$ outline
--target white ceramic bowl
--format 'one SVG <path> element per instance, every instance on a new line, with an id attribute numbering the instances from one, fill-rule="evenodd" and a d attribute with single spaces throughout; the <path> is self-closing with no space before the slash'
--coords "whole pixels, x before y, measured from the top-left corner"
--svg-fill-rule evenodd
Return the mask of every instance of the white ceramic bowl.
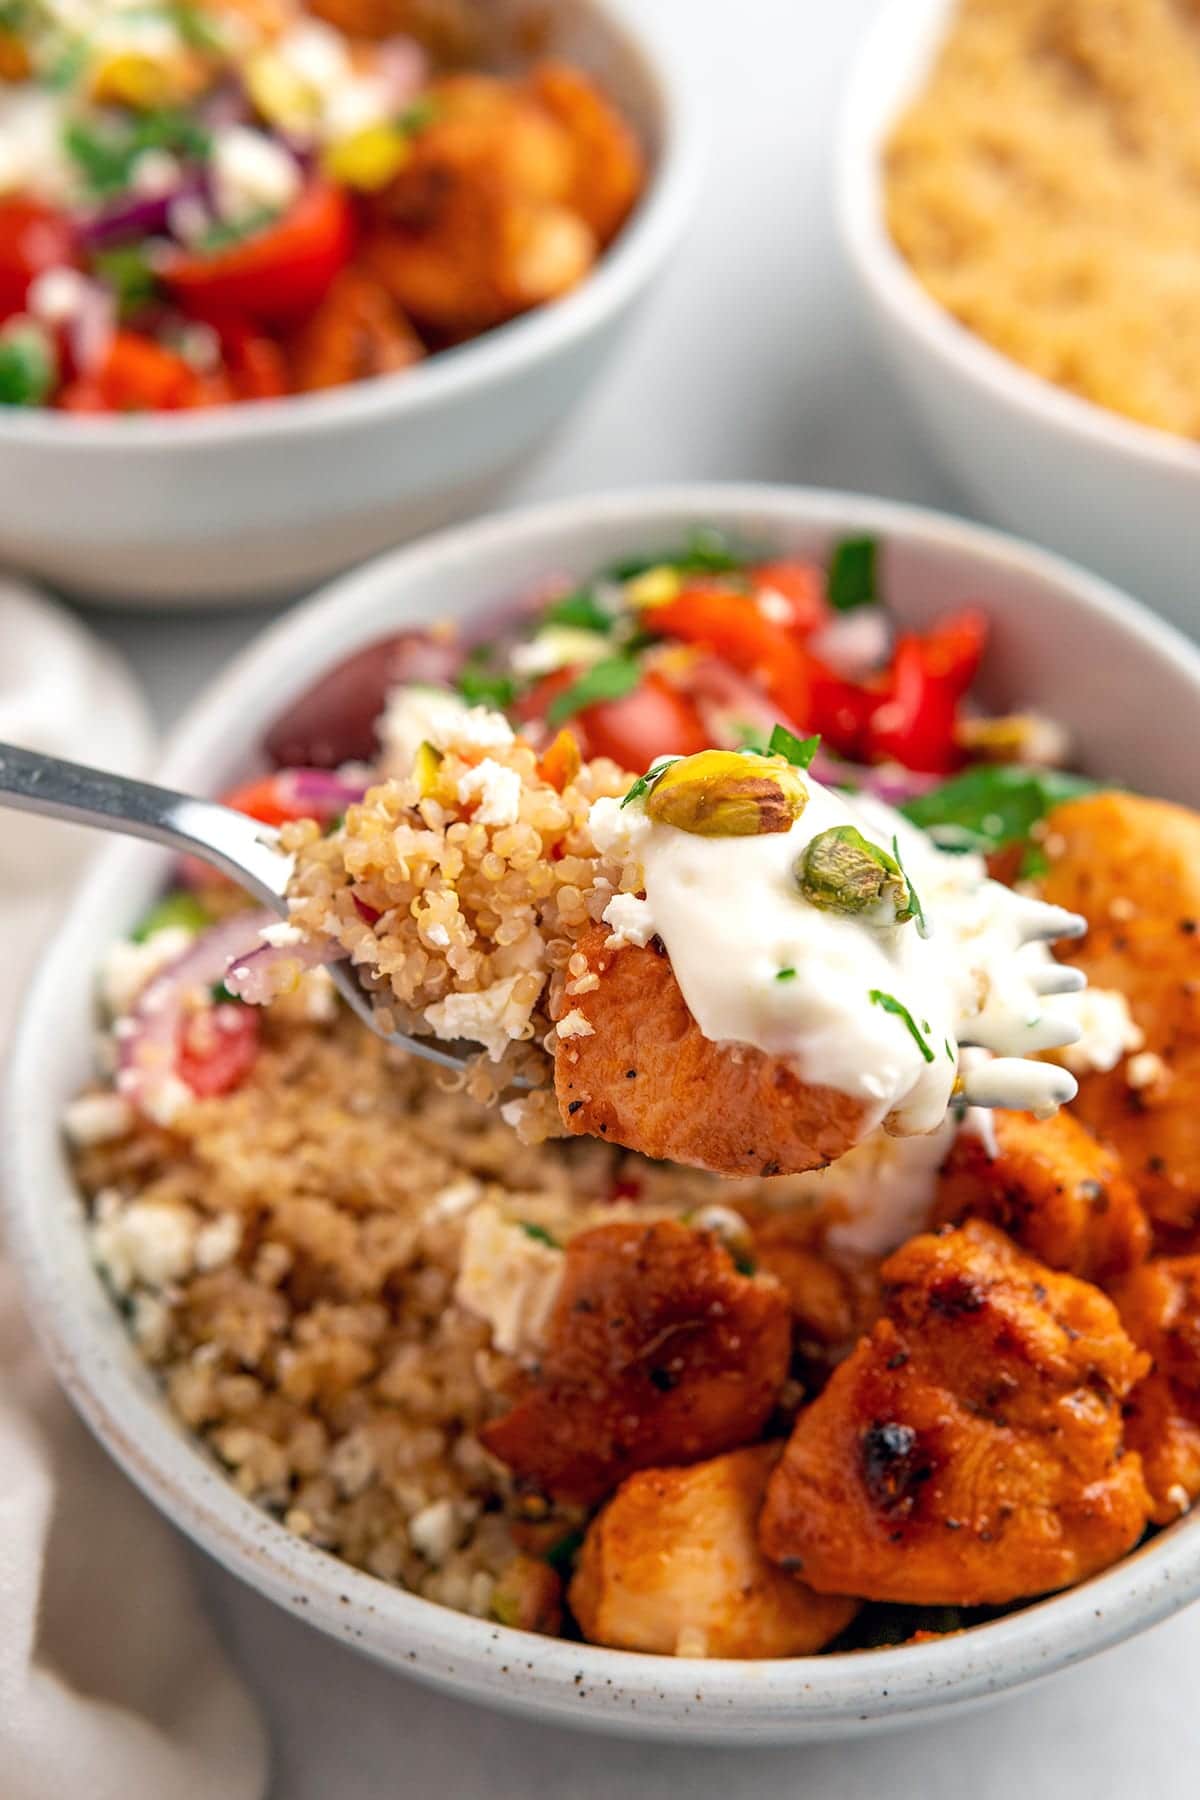
<path id="1" fill-rule="evenodd" d="M 955 0 L 888 0 L 862 46 L 842 104 L 836 151 L 835 197 L 840 233 L 892 369 L 950 473 L 987 516 L 1101 570 L 1189 630 L 1200 634 L 1200 599 L 1196 575 L 1197 516 L 1200 511 L 1200 445 L 1130 421 L 1072 395 L 1019 366 L 960 325 L 924 291 L 889 238 L 881 204 L 881 151 L 896 117 L 918 90 L 952 15 Z"/>
<path id="2" fill-rule="evenodd" d="M 539 26 L 544 48 L 574 60 L 601 80 L 639 130 L 652 158 L 649 186 L 634 214 L 588 280 L 574 293 L 411 371 L 311 395 L 191 414 L 106 419 L 0 408 L 0 560 L 86 597 L 132 604 L 242 601 L 295 592 L 390 545 L 478 508 L 534 453 L 604 364 L 637 302 L 676 246 L 697 189 L 699 153 L 684 79 L 629 0 L 489 0 L 498 37 L 517 36 L 522 21 Z"/>
<path id="3" fill-rule="evenodd" d="M 165 874 L 162 853 L 120 844 L 102 860 L 39 968 L 16 1036 L 1 1124 L 8 1234 L 34 1320 L 64 1387 L 108 1449 L 167 1515 L 223 1563 L 298 1615 L 382 1661 L 457 1694 L 564 1723 L 669 1739 L 760 1743 L 853 1735 L 976 1702 L 1098 1651 L 1180 1607 L 1200 1589 L 1200 1514 L 1177 1524 L 1105 1575 L 1010 1617 L 939 1642 L 867 1654 L 757 1663 L 675 1661 L 536 1637 L 464 1616 L 376 1581 L 303 1542 L 240 1496 L 206 1453 L 174 1421 L 89 1261 L 81 1208 L 58 1137 L 60 1108 L 91 1072 L 90 975 L 110 940 L 134 923 Z M 710 487 L 578 501 L 497 518 L 388 556 L 347 578 L 270 630 L 218 680 L 177 733 L 160 773 L 166 782 L 214 792 L 252 766 L 261 728 L 335 659 L 397 626 L 491 606 L 538 583 L 547 571 L 578 571 L 677 541 L 689 524 L 712 522 L 774 551 L 821 555 L 844 533 L 880 534 L 886 590 L 900 618 L 920 626 L 968 595 L 993 621 L 986 685 L 994 702 L 1032 704 L 1062 719 L 1074 732 L 1088 768 L 1200 805 L 1200 652 L 1102 583 L 1044 554 L 948 518 L 862 498 L 769 488 Z"/>

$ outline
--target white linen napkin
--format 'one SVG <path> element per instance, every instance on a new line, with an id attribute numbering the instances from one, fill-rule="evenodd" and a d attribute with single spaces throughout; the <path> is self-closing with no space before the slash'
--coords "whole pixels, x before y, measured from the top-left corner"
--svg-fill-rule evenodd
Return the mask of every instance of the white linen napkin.
<path id="1" fill-rule="evenodd" d="M 53 1383 L 21 1311 L 15 1280 L 0 1259 L 0 1800 L 258 1800 L 265 1788 L 267 1747 L 252 1704 L 221 1651 L 194 1594 L 180 1541 L 93 1442 Z M 153 742 L 138 690 L 119 662 L 69 614 L 13 582 L 0 578 L 0 740 L 128 772 L 146 766 Z M 0 1042 L 6 1044 L 20 981 L 94 844 L 90 834 L 0 810 Z"/>

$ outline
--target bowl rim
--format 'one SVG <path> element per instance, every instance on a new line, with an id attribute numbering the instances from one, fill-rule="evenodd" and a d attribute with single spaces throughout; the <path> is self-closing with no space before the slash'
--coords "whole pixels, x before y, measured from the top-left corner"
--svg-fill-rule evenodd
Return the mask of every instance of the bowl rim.
<path id="1" fill-rule="evenodd" d="M 693 1662 L 538 1637 L 460 1613 L 382 1582 L 307 1544 L 242 1496 L 170 1419 L 164 1400 L 138 1394 L 132 1374 L 112 1365 L 104 1349 L 124 1327 L 114 1306 L 96 1326 L 77 1308 L 60 1306 L 34 1223 L 43 1201 L 28 1121 L 48 1111 L 40 1041 L 61 992 L 79 977 L 70 957 L 71 924 L 110 904 L 142 848 L 120 844 L 106 851 L 73 902 L 62 932 L 37 969 L 14 1034 L 0 1108 L 0 1169 L 8 1242 L 34 1327 L 68 1395 L 108 1450 L 165 1515 L 226 1566 L 297 1615 L 364 1651 L 453 1693 L 561 1722 L 637 1736 L 687 1736 L 693 1741 L 786 1742 L 890 1723 L 1001 1692 L 1073 1663 L 1159 1621 L 1200 1593 L 1200 1517 L 1180 1521 L 1097 1577 L 962 1635 L 916 1646 L 763 1662 Z M 634 531 L 670 514 L 730 523 L 749 514 L 767 527 L 862 531 L 961 550 L 998 575 L 1010 568 L 1052 583 L 1180 667 L 1200 698 L 1200 649 L 1099 578 L 1004 534 L 910 505 L 827 491 L 710 483 L 573 499 L 496 516 L 388 553 L 332 584 L 258 637 L 203 694 L 171 738 L 158 775 L 180 780 L 245 710 L 267 697 L 283 657 L 314 671 L 335 642 L 338 654 L 379 632 L 381 595 L 399 595 L 409 577 L 481 570 L 495 553 L 611 522 Z"/>
<path id="2" fill-rule="evenodd" d="M 959 322 L 927 292 L 893 242 L 885 226 L 880 199 L 881 152 L 886 134 L 929 60 L 916 52 L 928 31 L 935 49 L 956 0 L 885 0 L 855 54 L 835 124 L 833 181 L 835 224 L 848 261 L 882 313 L 921 344 L 948 374 L 983 392 L 1010 412 L 1028 415 L 1091 449 L 1200 481 L 1200 443 L 1125 416 L 1078 395 L 1029 370 Z M 892 109 L 881 112 L 874 97 L 882 71 L 898 68 L 908 77 Z"/>
<path id="3" fill-rule="evenodd" d="M 0 451 L 23 448 L 105 454 L 232 445 L 255 447 L 284 437 L 317 436 L 386 418 L 413 422 L 469 394 L 518 379 L 536 362 L 568 351 L 630 302 L 660 265 L 682 233 L 700 190 L 705 130 L 685 57 L 655 21 L 630 0 L 573 0 L 578 10 L 592 15 L 630 55 L 653 98 L 659 140 L 646 187 L 626 222 L 579 287 L 459 346 L 442 351 L 415 367 L 322 391 L 182 413 L 114 417 L 64 414 L 55 410 L 0 408 Z"/>

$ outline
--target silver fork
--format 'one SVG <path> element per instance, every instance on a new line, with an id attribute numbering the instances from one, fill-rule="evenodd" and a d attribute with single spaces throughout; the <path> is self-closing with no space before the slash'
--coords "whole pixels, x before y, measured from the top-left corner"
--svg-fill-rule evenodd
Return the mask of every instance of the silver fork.
<path id="1" fill-rule="evenodd" d="M 285 919 L 288 912 L 286 895 L 293 860 L 279 849 L 269 828 L 221 804 L 0 742 L 0 806 L 151 841 L 183 854 L 193 854 L 233 879 L 246 892 Z M 328 964 L 328 972 L 338 992 L 362 1022 L 387 1041 L 446 1068 L 461 1071 L 469 1057 L 478 1053 L 477 1046 L 440 1043 L 380 1029 L 370 997 L 346 962 Z"/>

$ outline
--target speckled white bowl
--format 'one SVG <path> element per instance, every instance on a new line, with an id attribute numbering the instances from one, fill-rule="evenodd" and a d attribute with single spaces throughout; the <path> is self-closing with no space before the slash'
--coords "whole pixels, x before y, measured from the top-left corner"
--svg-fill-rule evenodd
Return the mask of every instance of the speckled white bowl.
<path id="1" fill-rule="evenodd" d="M 664 1739 L 763 1743 L 851 1736 L 977 1702 L 1083 1658 L 1161 1619 L 1200 1592 L 1200 1516 L 1177 1524 L 1103 1576 L 1012 1616 L 940 1642 L 867 1654 L 760 1663 L 675 1661 L 535 1637 L 451 1612 L 359 1573 L 294 1537 L 239 1495 L 204 1451 L 174 1422 L 89 1261 L 82 1210 L 58 1137 L 61 1106 L 90 1073 L 90 974 L 109 942 L 139 916 L 165 873 L 161 853 L 119 844 L 102 859 L 37 971 L 14 1043 L 0 1127 L 8 1235 L 36 1326 L 66 1391 L 112 1454 L 165 1513 L 221 1562 L 289 1609 L 383 1662 L 457 1694 L 552 1721 Z M 899 617 L 919 625 L 967 597 L 991 616 L 994 634 L 985 683 L 994 702 L 1030 704 L 1060 717 L 1075 733 L 1088 768 L 1200 805 L 1200 652 L 1112 589 L 1064 562 L 953 519 L 858 497 L 768 488 L 712 487 L 583 500 L 493 519 L 390 555 L 345 579 L 271 629 L 213 686 L 179 729 L 160 771 L 164 781 L 201 792 L 214 792 L 252 765 L 259 729 L 335 658 L 397 626 L 447 613 L 468 613 L 522 592 L 551 570 L 577 571 L 673 541 L 692 523 L 715 523 L 773 551 L 821 555 L 839 535 L 869 532 L 883 537 L 886 590 Z"/>
<path id="2" fill-rule="evenodd" d="M 1021 367 L 963 327 L 925 292 L 892 242 L 884 223 L 881 190 L 881 153 L 893 123 L 919 88 L 952 15 L 955 0 L 888 0 L 862 43 L 843 99 L 835 155 L 835 204 L 842 243 L 895 378 L 950 474 L 988 517 L 1098 569 L 1145 599 L 1193 634 L 1200 635 L 1200 592 L 1196 577 L 1197 516 L 1200 511 L 1200 445 L 1136 423 L 1084 400 Z"/>
<path id="3" fill-rule="evenodd" d="M 192 413 L 109 418 L 0 407 L 0 556 L 6 564 L 69 590 L 77 599 L 136 605 L 242 604 L 302 591 L 376 552 L 482 508 L 539 449 L 603 368 L 644 295 L 669 262 L 698 192 L 700 159 L 694 97 L 676 50 L 668 53 L 659 22 L 632 0 L 491 0 L 486 9 L 501 44 L 533 37 L 546 51 L 572 59 L 603 81 L 640 132 L 650 156 L 649 185 L 629 221 L 588 279 L 573 293 L 410 370 L 319 393 Z"/>

